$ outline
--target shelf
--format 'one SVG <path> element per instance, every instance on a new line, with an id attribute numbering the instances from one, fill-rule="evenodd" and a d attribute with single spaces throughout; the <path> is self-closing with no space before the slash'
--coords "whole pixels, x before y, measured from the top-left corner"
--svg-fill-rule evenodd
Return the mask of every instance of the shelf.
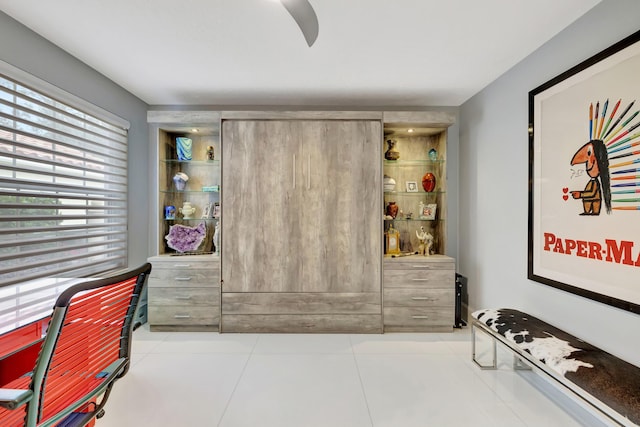
<path id="1" fill-rule="evenodd" d="M 385 219 L 383 220 L 386 222 L 408 222 L 406 223 L 415 222 L 433 221 L 440 222 L 444 222 L 444 219 L 422 219 L 418 217 L 419 218 L 413 218 L 409 219 L 405 218 Z"/>
<path id="2" fill-rule="evenodd" d="M 385 167 L 397 167 L 414 166 L 437 165 L 443 164 L 446 161 L 442 159 L 438 160 L 428 160 L 384 160 L 383 163 Z"/>
<path id="3" fill-rule="evenodd" d="M 220 160 L 186 160 L 168 159 L 164 159 L 160 161 L 163 163 L 170 164 L 187 164 L 191 165 L 210 166 L 220 165 Z"/>
<path id="4" fill-rule="evenodd" d="M 170 219 L 166 219 L 165 217 L 164 221 L 167 222 L 173 222 L 194 221 L 203 221 L 207 222 L 216 221 L 220 218 L 196 218 L 186 219 L 182 218 Z"/>
<path id="5" fill-rule="evenodd" d="M 160 190 L 160 193 L 169 194 L 219 194 L 220 191 L 212 191 L 192 190 Z"/>
<path id="6" fill-rule="evenodd" d="M 426 192 L 422 191 L 418 192 L 394 191 L 388 192 L 386 190 L 384 193 L 385 196 L 419 196 L 423 197 L 426 196 L 442 194 L 447 193 L 444 191 L 438 191 Z"/>

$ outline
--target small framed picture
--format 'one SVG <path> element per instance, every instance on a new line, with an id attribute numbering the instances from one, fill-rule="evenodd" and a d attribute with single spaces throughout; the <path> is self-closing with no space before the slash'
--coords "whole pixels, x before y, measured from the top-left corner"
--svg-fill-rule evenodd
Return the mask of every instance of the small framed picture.
<path id="1" fill-rule="evenodd" d="M 213 203 L 208 203 L 203 207 L 202 212 L 201 219 L 206 219 L 211 218 L 212 215 Z"/>
<path id="2" fill-rule="evenodd" d="M 431 220 L 435 220 L 436 216 L 436 214 L 437 204 L 426 204 L 422 206 L 422 211 L 420 215 L 421 220 L 422 219 Z"/>
<path id="3" fill-rule="evenodd" d="M 406 184 L 406 191 L 409 192 L 418 192 L 418 186 L 416 181 L 407 181 Z"/>

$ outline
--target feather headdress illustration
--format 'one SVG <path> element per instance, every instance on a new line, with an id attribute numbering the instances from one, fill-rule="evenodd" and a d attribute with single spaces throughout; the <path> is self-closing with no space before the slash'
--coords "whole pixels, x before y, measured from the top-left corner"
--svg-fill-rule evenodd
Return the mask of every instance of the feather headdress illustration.
<path id="1" fill-rule="evenodd" d="M 640 111 L 628 115 L 636 101 L 631 102 L 616 118 L 622 99 L 618 101 L 607 119 L 607 112 L 609 102 L 608 98 L 603 105 L 602 113 L 599 112 L 600 103 L 596 102 L 595 110 L 592 103 L 589 108 L 589 141 L 577 150 L 570 161 L 571 165 L 578 165 L 583 164 L 590 179 L 583 190 L 570 191 L 573 198 L 582 200 L 583 212 L 579 215 L 599 215 L 603 204 L 608 215 L 613 210 L 640 210 L 640 197 L 633 197 L 640 195 L 640 150 L 632 150 L 640 144 L 640 132 L 634 132 L 640 125 L 640 120 L 632 123 Z"/>

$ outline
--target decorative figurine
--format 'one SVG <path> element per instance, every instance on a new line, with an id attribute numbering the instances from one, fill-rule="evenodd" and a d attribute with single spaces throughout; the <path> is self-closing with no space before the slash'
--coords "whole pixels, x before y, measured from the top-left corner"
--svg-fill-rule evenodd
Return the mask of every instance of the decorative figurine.
<path id="1" fill-rule="evenodd" d="M 426 172 L 422 179 L 422 183 L 423 189 L 427 192 L 433 192 L 436 186 L 436 178 L 434 174 L 430 172 Z"/>
<path id="2" fill-rule="evenodd" d="M 394 202 L 389 202 L 386 208 L 386 214 L 394 219 L 395 219 L 398 213 L 399 208 L 397 204 Z"/>
<path id="3" fill-rule="evenodd" d="M 195 213 L 196 209 L 192 206 L 190 202 L 185 201 L 183 204 L 183 207 L 179 208 L 180 213 L 183 215 L 183 219 L 192 219 L 192 217 Z"/>
<path id="4" fill-rule="evenodd" d="M 188 175 L 183 172 L 179 172 L 174 175 L 173 180 L 175 186 L 178 191 L 182 191 L 186 188 L 186 184 L 189 179 Z"/>
<path id="5" fill-rule="evenodd" d="M 383 187 L 385 192 L 390 192 L 394 191 L 396 183 L 395 179 L 387 175 L 384 175 L 383 183 Z"/>
<path id="6" fill-rule="evenodd" d="M 428 153 L 429 159 L 432 161 L 437 161 L 438 157 L 437 151 L 435 148 L 431 148 Z"/>
<path id="7" fill-rule="evenodd" d="M 390 160 L 398 160 L 400 157 L 400 153 L 395 147 L 395 146 L 397 142 L 398 141 L 390 139 L 388 140 L 387 141 L 388 149 L 385 153 L 385 159 Z"/>
<path id="8" fill-rule="evenodd" d="M 425 231 L 423 226 L 420 226 L 420 234 L 416 229 L 416 235 L 420 243 L 418 253 L 422 255 L 427 256 L 431 255 L 432 248 L 433 244 L 433 236 L 429 233 Z"/>
<path id="9" fill-rule="evenodd" d="M 165 219 L 170 220 L 174 220 L 175 218 L 176 209 L 175 206 L 169 205 L 170 206 L 165 206 Z"/>
<path id="10" fill-rule="evenodd" d="M 212 146 L 207 146 L 207 150 L 206 152 L 207 156 L 207 160 L 211 161 L 214 160 L 214 147 Z"/>

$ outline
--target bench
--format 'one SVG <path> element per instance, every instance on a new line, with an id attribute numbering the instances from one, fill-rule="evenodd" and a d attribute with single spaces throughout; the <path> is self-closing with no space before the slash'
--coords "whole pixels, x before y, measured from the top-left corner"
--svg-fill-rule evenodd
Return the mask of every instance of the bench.
<path id="1" fill-rule="evenodd" d="M 527 314 L 513 309 L 487 309 L 474 312 L 471 326 L 472 340 L 472 360 L 482 369 L 496 369 L 496 342 L 499 341 L 514 353 L 514 368 L 536 369 L 556 381 L 606 417 L 609 422 L 624 426 L 640 426 L 640 368 L 623 360 L 545 322 Z M 478 361 L 476 355 L 476 330 L 480 330 L 492 338 L 492 364 L 483 364 Z"/>

